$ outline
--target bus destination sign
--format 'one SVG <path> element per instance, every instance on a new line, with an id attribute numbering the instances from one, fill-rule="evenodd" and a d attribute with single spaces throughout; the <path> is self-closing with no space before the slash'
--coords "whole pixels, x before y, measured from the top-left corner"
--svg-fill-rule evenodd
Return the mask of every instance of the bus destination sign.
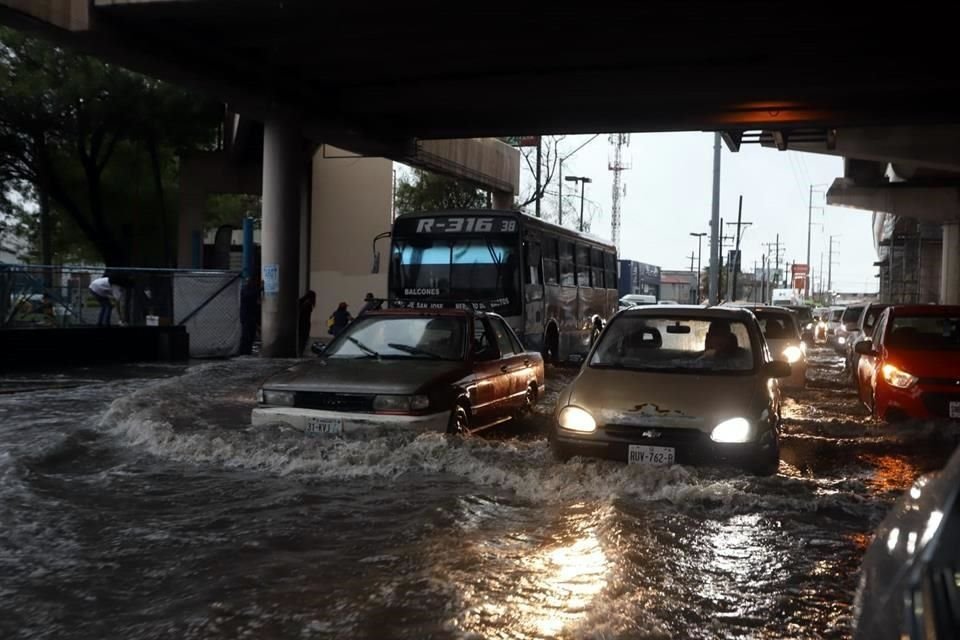
<path id="1" fill-rule="evenodd" d="M 517 223 L 515 219 L 499 217 L 485 217 L 470 216 L 466 217 L 433 217 L 417 219 L 416 233 L 434 234 L 479 233 L 512 233 L 517 231 Z"/>

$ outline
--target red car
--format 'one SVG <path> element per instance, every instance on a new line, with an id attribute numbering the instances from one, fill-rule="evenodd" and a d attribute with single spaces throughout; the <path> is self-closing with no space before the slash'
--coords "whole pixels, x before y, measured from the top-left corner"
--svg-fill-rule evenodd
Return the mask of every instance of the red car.
<path id="1" fill-rule="evenodd" d="M 866 339 L 857 343 L 855 349 L 859 356 L 857 379 L 860 400 L 879 418 L 892 421 L 908 418 L 960 420 L 960 306 L 928 305 L 890 306 L 882 314 L 876 325 L 872 340 Z"/>

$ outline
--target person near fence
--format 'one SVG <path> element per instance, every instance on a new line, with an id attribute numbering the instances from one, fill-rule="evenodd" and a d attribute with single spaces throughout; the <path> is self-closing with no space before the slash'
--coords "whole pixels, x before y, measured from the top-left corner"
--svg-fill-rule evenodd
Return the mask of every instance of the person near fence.
<path id="1" fill-rule="evenodd" d="M 97 326 L 110 326 L 111 320 L 111 316 L 114 304 L 120 300 L 123 294 L 121 284 L 116 276 L 109 277 L 103 276 L 92 281 L 89 286 L 89 289 L 100 305 L 100 311 L 98 319 Z"/>
<path id="2" fill-rule="evenodd" d="M 309 290 L 299 300 L 298 331 L 299 355 L 302 355 L 306 349 L 309 339 L 312 312 L 316 305 L 316 292 Z"/>
<path id="3" fill-rule="evenodd" d="M 358 316 L 368 311 L 377 309 L 380 305 L 380 301 L 375 298 L 372 292 L 368 292 L 364 299 L 364 304 Z"/>
<path id="4" fill-rule="evenodd" d="M 345 302 L 341 302 L 338 307 L 330 316 L 328 320 L 329 333 L 334 336 L 339 335 L 349 324 L 353 319 L 348 310 L 348 304 Z"/>

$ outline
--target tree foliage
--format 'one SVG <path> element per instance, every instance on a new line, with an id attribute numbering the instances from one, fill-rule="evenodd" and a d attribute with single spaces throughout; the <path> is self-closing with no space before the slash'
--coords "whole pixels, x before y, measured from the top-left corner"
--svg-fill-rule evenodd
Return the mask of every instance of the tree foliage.
<path id="1" fill-rule="evenodd" d="M 223 108 L 168 84 L 52 46 L 7 29 L 0 29 L 0 184 L 4 190 L 18 193 L 21 199 L 49 203 L 52 243 L 68 258 L 85 252 L 78 246 L 86 244 L 109 265 L 128 265 L 135 259 L 142 264 L 173 264 L 178 151 L 213 147 Z M 18 214 L 30 233 L 39 234 L 40 219 L 21 208 Z"/>
<path id="2" fill-rule="evenodd" d="M 486 192 L 469 183 L 423 170 L 414 170 L 412 176 L 403 176 L 397 186 L 396 197 L 396 206 L 398 213 L 402 214 L 443 209 L 487 208 L 488 204 L 488 197 Z"/>

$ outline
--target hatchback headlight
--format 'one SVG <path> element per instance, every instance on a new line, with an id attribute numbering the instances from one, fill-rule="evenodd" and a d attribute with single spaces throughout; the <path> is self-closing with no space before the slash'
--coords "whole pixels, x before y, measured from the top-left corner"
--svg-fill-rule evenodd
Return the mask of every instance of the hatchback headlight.
<path id="1" fill-rule="evenodd" d="M 912 386 L 918 382 L 918 378 L 910 374 L 899 369 L 893 365 L 888 363 L 883 365 L 882 370 L 882 374 L 885 381 L 892 386 L 901 389 L 906 389 Z"/>
<path id="2" fill-rule="evenodd" d="M 558 422 L 561 427 L 568 430 L 586 433 L 593 433 L 596 429 L 596 422 L 592 415 L 587 411 L 581 408 L 574 406 L 567 406 L 562 409 L 558 417 Z"/>
<path id="3" fill-rule="evenodd" d="M 280 406 L 294 406 L 295 402 L 295 393 L 290 391 L 280 391 L 265 389 L 260 389 L 257 393 L 257 401 L 261 404 Z"/>
<path id="4" fill-rule="evenodd" d="M 839 345 L 845 345 L 847 340 L 846 337 L 841 335 L 842 336 L 839 336 L 837 340 Z"/>
<path id="5" fill-rule="evenodd" d="M 373 407 L 375 411 L 400 413 L 412 411 L 418 411 L 428 408 L 429 404 L 429 397 L 422 395 L 407 396 L 405 395 L 379 395 L 374 398 Z"/>
<path id="6" fill-rule="evenodd" d="M 786 359 L 788 363 L 793 364 L 797 362 L 802 359 L 804 353 L 801 347 L 795 346 L 789 346 L 783 351 L 783 355 Z"/>
<path id="7" fill-rule="evenodd" d="M 725 443 L 745 443 L 750 441 L 751 431 L 751 427 L 749 421 L 741 417 L 737 417 L 722 422 L 715 427 L 711 434 L 711 439 L 716 442 Z"/>

